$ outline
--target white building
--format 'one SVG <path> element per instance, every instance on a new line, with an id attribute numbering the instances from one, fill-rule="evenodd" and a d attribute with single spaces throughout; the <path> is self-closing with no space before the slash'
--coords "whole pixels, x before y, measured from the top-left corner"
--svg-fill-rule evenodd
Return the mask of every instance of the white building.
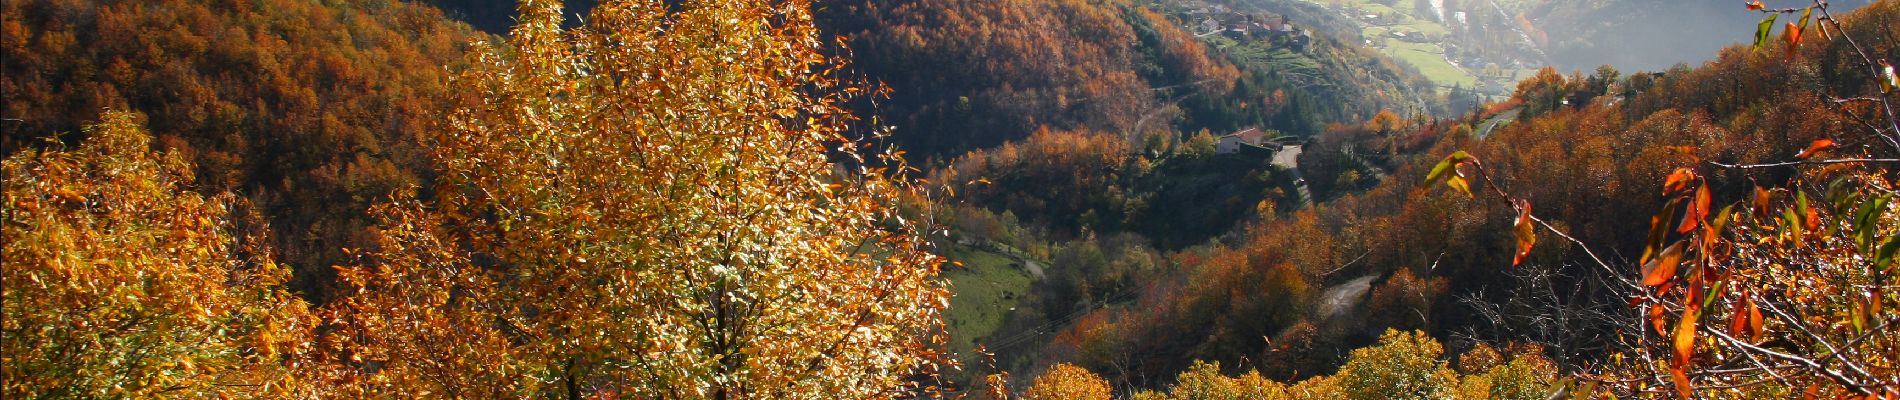
<path id="1" fill-rule="evenodd" d="M 1244 130 L 1229 134 L 1220 137 L 1215 149 L 1217 154 L 1230 154 L 1238 152 L 1243 145 L 1260 146 L 1267 133 L 1256 128 L 1249 128 Z"/>

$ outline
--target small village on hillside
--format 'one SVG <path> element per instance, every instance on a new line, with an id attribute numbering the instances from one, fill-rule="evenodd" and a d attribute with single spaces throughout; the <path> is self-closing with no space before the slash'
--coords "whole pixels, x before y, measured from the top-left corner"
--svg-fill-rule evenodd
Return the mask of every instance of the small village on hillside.
<path id="1" fill-rule="evenodd" d="M 1197 1 L 1185 1 L 1187 8 L 1184 19 L 1190 22 L 1185 29 L 1199 37 L 1205 37 L 1219 34 L 1237 41 L 1265 41 L 1277 46 L 1286 46 L 1296 51 L 1302 51 L 1312 40 L 1312 31 L 1295 25 L 1284 15 L 1273 15 L 1265 13 L 1248 13 L 1235 11 L 1225 6 Z"/>

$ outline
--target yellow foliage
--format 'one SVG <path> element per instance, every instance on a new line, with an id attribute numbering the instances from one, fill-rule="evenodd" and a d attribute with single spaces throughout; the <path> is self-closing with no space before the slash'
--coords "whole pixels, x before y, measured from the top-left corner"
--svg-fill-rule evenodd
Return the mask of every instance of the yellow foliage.
<path id="1" fill-rule="evenodd" d="M 1458 376 L 1439 359 L 1443 352 L 1442 346 L 1423 332 L 1402 332 L 1389 329 L 1382 337 L 1379 345 L 1352 350 L 1350 359 L 1334 377 L 1346 398 L 1357 399 L 1424 398 L 1447 398 L 1457 384 Z"/>
<path id="2" fill-rule="evenodd" d="M 1254 371 L 1238 377 L 1229 377 L 1219 374 L 1219 363 L 1206 363 L 1197 361 L 1190 369 L 1178 375 L 1176 385 L 1171 388 L 1169 394 L 1172 400 L 1278 400 L 1287 398 L 1284 385 L 1264 378 Z"/>
<path id="3" fill-rule="evenodd" d="M 325 312 L 340 327 L 328 344 L 337 357 L 351 360 L 355 395 L 376 397 L 424 393 L 446 397 L 515 398 L 557 395 L 641 398 L 723 398 L 812 399 L 886 398 L 910 389 L 908 377 L 929 372 L 947 291 L 935 277 L 938 262 L 890 204 L 905 188 L 882 170 L 858 165 L 903 165 L 892 153 L 834 164 L 826 149 L 857 148 L 860 143 L 844 136 L 852 117 L 840 108 L 864 89 L 838 80 L 846 60 L 827 56 L 805 1 L 613 1 L 597 7 L 585 27 L 563 31 L 557 1 L 524 1 L 522 22 L 503 44 L 476 44 L 471 65 L 450 83 L 462 97 L 435 137 L 440 174 L 431 199 L 385 205 L 381 246 L 338 273 L 349 294 Z"/>
<path id="4" fill-rule="evenodd" d="M 1487 345 L 1482 344 L 1460 357 L 1460 368 L 1470 370 L 1458 383 L 1454 398 L 1469 399 L 1518 399 L 1531 400 L 1548 398 L 1554 390 L 1551 385 L 1556 382 L 1558 370 L 1555 364 L 1540 354 L 1542 349 L 1534 346 L 1514 354 L 1510 362 L 1500 363 L 1498 352 Z"/>
<path id="5" fill-rule="evenodd" d="M 1055 365 L 1035 380 L 1022 397 L 1028 400 L 1107 400 L 1112 398 L 1111 388 L 1106 380 L 1087 370 L 1070 364 L 1063 363 Z"/>
<path id="6" fill-rule="evenodd" d="M 308 345 L 310 327 L 315 323 L 301 301 L 280 288 L 290 274 L 271 260 L 268 252 L 233 237 L 229 196 L 206 198 L 185 189 L 193 183 L 190 166 L 177 154 L 154 155 L 146 149 L 151 139 L 130 114 L 109 111 L 102 122 L 86 129 L 87 139 L 77 149 L 25 150 L 4 161 L 4 253 L 0 283 L 5 288 L 0 323 L 0 368 L 5 383 L 0 398 L 73 397 L 77 398 L 226 397 L 275 398 L 309 395 L 300 375 L 291 371 Z"/>

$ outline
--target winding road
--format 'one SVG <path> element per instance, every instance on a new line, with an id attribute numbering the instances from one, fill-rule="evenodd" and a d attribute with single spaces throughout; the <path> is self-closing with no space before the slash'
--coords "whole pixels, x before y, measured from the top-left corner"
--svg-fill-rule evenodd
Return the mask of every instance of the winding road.
<path id="1" fill-rule="evenodd" d="M 1312 195 L 1306 183 L 1298 169 L 1298 164 L 1297 160 L 1302 151 L 1302 145 L 1289 144 L 1282 146 L 1280 150 L 1274 153 L 1271 163 L 1288 171 L 1293 174 L 1296 189 L 1304 207 L 1310 207 L 1314 204 Z"/>

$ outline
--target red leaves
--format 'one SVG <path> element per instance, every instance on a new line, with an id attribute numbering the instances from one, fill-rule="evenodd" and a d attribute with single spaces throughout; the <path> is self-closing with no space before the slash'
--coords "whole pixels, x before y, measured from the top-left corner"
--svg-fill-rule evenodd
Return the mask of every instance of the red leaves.
<path id="1" fill-rule="evenodd" d="M 1784 30 L 1783 37 L 1787 45 L 1785 52 L 1785 58 L 1792 59 L 1802 41 L 1805 30 L 1808 25 L 1814 7 L 1807 7 L 1804 11 L 1800 18 L 1798 25 L 1792 22 L 1786 24 Z"/>
<path id="2" fill-rule="evenodd" d="M 1753 294 L 1748 291 L 1743 291 L 1739 300 L 1732 303 L 1733 307 L 1730 318 L 1729 335 L 1741 338 L 1746 338 L 1750 341 L 1759 341 L 1763 333 L 1763 315 L 1755 302 Z"/>
<path id="3" fill-rule="evenodd" d="M 1752 298 L 1746 300 L 1748 311 L 1748 321 L 1751 341 L 1762 341 L 1764 334 L 1764 320 L 1763 315 L 1760 309 Z"/>
<path id="4" fill-rule="evenodd" d="M 1693 398 L 1693 388 L 1683 368 L 1681 367 L 1672 367 L 1670 370 L 1671 377 L 1678 391 L 1680 397 L 1686 399 Z"/>
<path id="5" fill-rule="evenodd" d="M 1803 151 L 1795 156 L 1796 159 L 1807 159 L 1823 151 L 1836 147 L 1834 140 L 1822 138 L 1814 141 Z"/>
<path id="6" fill-rule="evenodd" d="M 1677 229 L 1677 233 L 1687 234 L 1700 226 L 1702 221 L 1706 221 L 1710 212 L 1712 197 L 1706 185 L 1702 185 L 1697 189 L 1693 198 L 1688 204 L 1686 212 L 1682 220 Z"/>
<path id="7" fill-rule="evenodd" d="M 1801 36 L 1802 30 L 1796 26 L 1794 22 L 1790 22 L 1785 24 L 1782 38 L 1786 44 L 1784 58 L 1788 59 L 1792 59 L 1801 41 Z"/>
<path id="8" fill-rule="evenodd" d="M 1758 186 L 1754 188 L 1753 197 L 1753 206 L 1756 218 L 1767 218 L 1770 214 L 1769 204 L 1772 198 L 1772 192 L 1765 188 Z"/>
<path id="9" fill-rule="evenodd" d="M 1680 241 L 1664 249 L 1661 254 L 1651 259 L 1643 265 L 1643 285 L 1651 287 L 1662 285 L 1675 276 L 1677 268 L 1682 258 L 1683 246 L 1685 242 Z"/>
<path id="10" fill-rule="evenodd" d="M 1690 234 L 1707 222 L 1712 204 L 1712 197 L 1705 182 L 1692 168 L 1679 168 L 1666 177 L 1662 195 L 1671 198 L 1661 212 L 1652 217 L 1650 230 L 1643 255 L 1639 260 L 1642 264 L 1643 284 L 1649 287 L 1661 286 L 1677 275 L 1678 266 L 1682 260 L 1686 244 L 1691 241 L 1683 238 L 1664 248 L 1663 244 L 1668 243 L 1672 233 L 1677 235 Z"/>
<path id="11" fill-rule="evenodd" d="M 1658 334 L 1667 333 L 1667 328 L 1666 311 L 1662 304 L 1652 304 L 1648 309 L 1648 316 L 1652 326 Z"/>
<path id="12" fill-rule="evenodd" d="M 1679 321 L 1673 335 L 1672 348 L 1674 357 L 1670 370 L 1671 375 L 1679 395 L 1685 398 L 1692 398 L 1693 387 L 1687 377 L 1686 370 L 1694 354 L 1694 344 L 1699 310 L 1693 307 L 1685 310 L 1683 319 Z"/>
<path id="13" fill-rule="evenodd" d="M 1814 7 L 1807 7 L 1803 12 L 1798 22 L 1788 22 L 1784 24 L 1782 38 L 1786 44 L 1785 53 L 1785 58 L 1792 59 L 1803 39 L 1803 34 L 1809 23 Z M 1768 12 L 1765 18 L 1759 22 L 1753 45 L 1754 50 L 1759 50 L 1765 45 L 1769 35 L 1772 31 L 1775 22 L 1781 12 L 1792 12 L 1792 9 Z M 1759 1 L 1752 1 L 1747 4 L 1748 10 L 1765 11 L 1765 6 Z"/>
<path id="14" fill-rule="evenodd" d="M 1694 307 L 1690 307 L 1684 311 L 1683 318 L 1679 321 L 1673 334 L 1672 346 L 1674 358 L 1674 364 L 1679 368 L 1688 364 L 1694 353 L 1694 343 L 1700 311 Z"/>
<path id="15" fill-rule="evenodd" d="M 1531 212 L 1531 204 L 1527 201 L 1520 201 L 1519 214 L 1514 224 L 1514 231 L 1516 247 L 1516 253 L 1513 260 L 1512 266 L 1517 266 L 1522 264 L 1529 254 L 1536 241 L 1534 221 Z"/>
<path id="16" fill-rule="evenodd" d="M 1665 181 L 1663 195 L 1668 196 L 1676 194 L 1688 189 L 1690 184 L 1694 183 L 1699 177 L 1692 168 L 1679 168 L 1668 175 Z"/>

